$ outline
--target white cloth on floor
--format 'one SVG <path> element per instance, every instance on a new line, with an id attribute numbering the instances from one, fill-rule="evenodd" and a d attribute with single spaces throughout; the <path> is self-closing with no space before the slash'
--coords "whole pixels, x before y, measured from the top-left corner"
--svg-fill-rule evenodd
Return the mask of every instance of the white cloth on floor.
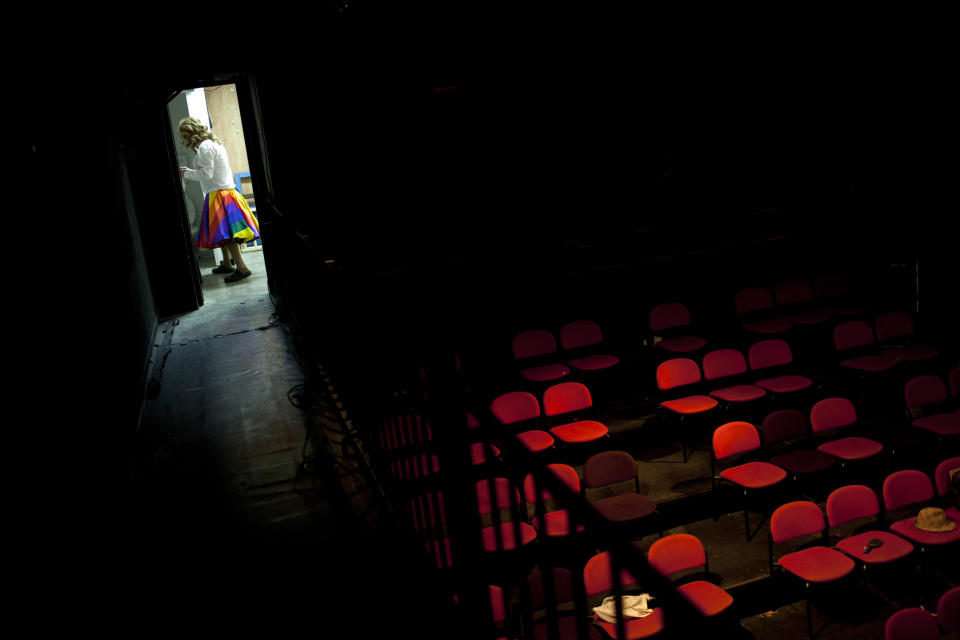
<path id="1" fill-rule="evenodd" d="M 652 613 L 652 609 L 648 608 L 648 600 L 655 599 L 647 593 L 637 595 L 632 595 L 622 596 L 622 608 L 624 618 L 639 618 L 644 617 Z M 617 615 L 615 597 L 606 597 L 599 607 L 594 607 L 593 611 L 603 622 L 615 623 Z"/>

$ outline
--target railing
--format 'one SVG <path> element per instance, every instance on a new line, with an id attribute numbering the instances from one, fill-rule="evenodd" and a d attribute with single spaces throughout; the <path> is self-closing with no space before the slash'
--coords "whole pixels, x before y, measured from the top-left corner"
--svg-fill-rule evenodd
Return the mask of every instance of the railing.
<path id="1" fill-rule="evenodd" d="M 399 504 L 414 504 L 410 519 L 413 543 L 433 553 L 433 570 L 448 577 L 449 590 L 467 626 L 477 637 L 494 638 L 506 633 L 514 637 L 530 637 L 535 624 L 545 624 L 549 639 L 558 638 L 561 607 L 571 602 L 558 600 L 551 568 L 562 563 L 540 562 L 549 556 L 525 549 L 521 543 L 529 507 L 542 523 L 547 512 L 542 490 L 550 492 L 558 507 L 568 510 L 572 529 L 582 522 L 590 539 L 603 541 L 603 547 L 611 553 L 613 582 L 608 593 L 616 599 L 618 637 L 626 638 L 621 599 L 626 587 L 621 580 L 621 570 L 628 570 L 646 590 L 656 594 L 656 606 L 663 608 L 667 626 L 675 628 L 700 615 L 667 579 L 649 567 L 645 556 L 623 533 L 597 513 L 584 497 L 572 491 L 512 436 L 509 426 L 499 425 L 479 399 L 466 391 L 451 361 L 442 379 L 435 369 L 427 369 L 415 392 L 400 394 L 385 405 L 377 449 L 383 477 L 393 478 L 386 493 Z M 589 598 L 582 581 L 584 557 L 554 559 L 567 560 L 577 585 L 572 602 L 577 622 L 577 638 L 587 638 L 590 615 Z M 471 454 L 472 434 L 482 432 L 502 446 L 502 459 L 508 462 L 495 473 L 483 465 L 475 465 Z M 517 595 L 519 611 L 506 620 L 497 619 L 488 588 L 489 583 L 510 586 Z M 543 602 L 534 604 L 526 577 L 535 566 L 541 569 Z M 521 496 L 522 480 L 531 472 L 537 488 L 535 504 L 529 505 Z M 492 509 L 481 514 L 476 483 L 485 483 Z M 502 488 L 493 478 L 509 478 L 508 504 L 503 504 Z M 480 531 L 486 527 L 492 534 L 492 550 L 482 545 Z M 478 420 L 473 429 L 468 426 L 468 412 Z M 544 612 L 543 618 L 534 618 L 536 611 Z"/>

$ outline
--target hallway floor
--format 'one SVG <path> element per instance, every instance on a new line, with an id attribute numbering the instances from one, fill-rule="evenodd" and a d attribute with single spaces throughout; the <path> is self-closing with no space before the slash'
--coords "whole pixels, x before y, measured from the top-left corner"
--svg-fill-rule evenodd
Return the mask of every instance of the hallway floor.
<path id="1" fill-rule="evenodd" d="M 325 496 L 325 488 L 300 466 L 310 449 L 306 436 L 309 417 L 294 404 L 303 376 L 290 343 L 289 328 L 277 321 L 268 291 L 261 251 L 245 249 L 244 258 L 255 275 L 237 283 L 227 284 L 207 266 L 203 269 L 204 305 L 198 310 L 161 323 L 153 361 L 154 392 L 144 405 L 139 436 L 143 452 L 136 472 L 139 499 L 136 508 L 143 571 L 139 605 L 169 623 L 193 621 L 245 630 L 253 625 L 321 633 L 329 625 L 366 625 L 355 630 L 362 638 L 403 629 L 403 616 L 424 602 L 421 596 L 394 585 L 395 576 L 403 573 L 403 554 L 393 554 L 388 545 L 351 525 Z M 360 613 L 358 601 L 372 594 L 392 596 L 377 607 L 381 614 L 371 618 Z"/>

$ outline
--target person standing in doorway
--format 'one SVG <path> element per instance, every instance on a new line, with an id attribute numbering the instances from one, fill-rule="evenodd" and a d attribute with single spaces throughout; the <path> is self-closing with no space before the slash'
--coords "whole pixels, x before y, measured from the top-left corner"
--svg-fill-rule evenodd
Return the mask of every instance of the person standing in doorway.
<path id="1" fill-rule="evenodd" d="M 260 238 L 258 223 L 242 194 L 237 191 L 226 150 L 217 136 L 197 118 L 187 117 L 179 120 L 178 129 L 185 146 L 195 151 L 194 168 L 180 167 L 181 178 L 199 182 L 204 195 L 200 227 L 194 243 L 197 247 L 210 249 L 221 248 L 224 254 L 220 266 L 214 269 L 214 273 L 229 273 L 224 282 L 230 283 L 239 281 L 250 276 L 251 272 L 243 260 L 239 245 Z M 235 270 L 230 266 L 227 257 L 228 252 L 236 266 Z"/>

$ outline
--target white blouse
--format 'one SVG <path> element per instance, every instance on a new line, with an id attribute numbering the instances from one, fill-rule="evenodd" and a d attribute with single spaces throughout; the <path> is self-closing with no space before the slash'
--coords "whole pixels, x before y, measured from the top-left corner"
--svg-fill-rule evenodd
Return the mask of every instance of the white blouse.
<path id="1" fill-rule="evenodd" d="M 201 142 L 196 151 L 196 156 L 194 160 L 194 169 L 189 169 L 184 172 L 184 178 L 194 181 L 199 181 L 204 196 L 213 191 L 235 189 L 234 176 L 230 166 L 226 150 L 222 145 L 208 139 Z"/>

